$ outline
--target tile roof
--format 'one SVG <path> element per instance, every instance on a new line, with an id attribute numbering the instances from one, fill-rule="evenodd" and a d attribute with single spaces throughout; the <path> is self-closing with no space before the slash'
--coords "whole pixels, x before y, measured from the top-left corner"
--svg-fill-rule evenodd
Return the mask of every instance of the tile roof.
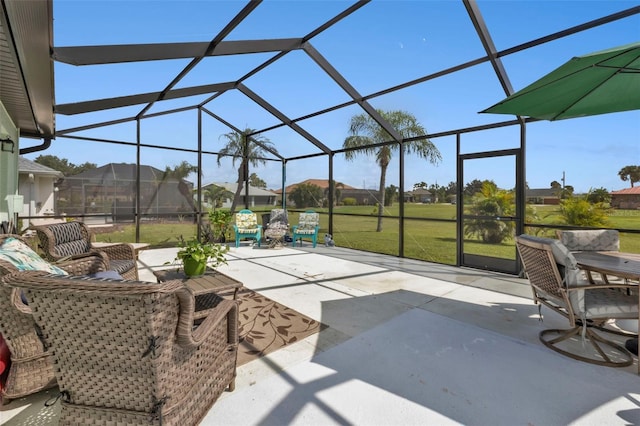
<path id="1" fill-rule="evenodd" d="M 287 193 L 289 193 L 295 189 L 298 185 L 303 184 L 310 184 L 315 185 L 323 189 L 327 189 L 329 186 L 329 179 L 308 179 L 301 182 L 289 185 L 285 188 Z M 358 189 L 348 185 L 337 181 L 337 185 L 341 185 L 340 189 Z M 275 193 L 280 194 L 282 193 L 282 189 L 273 190 Z"/>
<path id="2" fill-rule="evenodd" d="M 611 195 L 640 195 L 640 186 L 635 186 L 637 187 L 626 188 L 621 190 L 615 191 L 611 191 Z"/>

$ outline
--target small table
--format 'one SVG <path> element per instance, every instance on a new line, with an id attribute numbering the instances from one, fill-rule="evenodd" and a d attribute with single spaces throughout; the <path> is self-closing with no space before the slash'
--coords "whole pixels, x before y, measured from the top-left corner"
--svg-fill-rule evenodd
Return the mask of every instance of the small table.
<path id="1" fill-rule="evenodd" d="M 584 251 L 582 252 L 572 252 L 579 268 L 587 271 L 611 275 L 630 280 L 636 281 L 640 281 L 640 254 L 620 252 L 592 252 Z M 638 364 L 638 372 L 640 375 L 640 361 Z M 640 314 L 638 320 L 640 331 Z M 640 301 L 640 291 L 639 293 L 639 303 Z"/>
<path id="2" fill-rule="evenodd" d="M 207 268 L 204 275 L 196 277 L 189 277 L 185 275 L 183 270 L 170 269 L 154 271 L 153 273 L 159 283 L 171 280 L 180 280 L 184 283 L 194 292 L 195 300 L 195 313 L 194 318 L 198 319 L 207 315 L 207 311 L 215 307 L 219 302 L 221 298 L 220 294 L 226 292 L 233 290 L 233 300 L 237 299 L 238 290 L 242 287 L 242 283 L 214 269 Z"/>

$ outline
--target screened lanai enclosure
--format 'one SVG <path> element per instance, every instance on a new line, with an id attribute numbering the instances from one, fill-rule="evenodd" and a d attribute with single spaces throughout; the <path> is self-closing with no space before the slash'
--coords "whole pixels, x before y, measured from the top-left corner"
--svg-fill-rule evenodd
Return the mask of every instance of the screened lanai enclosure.
<path id="1" fill-rule="evenodd" d="M 55 215 L 105 215 L 115 222 L 131 222 L 133 241 L 154 243 L 162 225 L 172 224 L 169 232 L 198 234 L 212 208 L 226 208 L 211 188 L 238 188 L 234 210 L 249 208 L 263 216 L 275 206 L 252 201 L 255 188 L 272 192 L 277 207 L 287 208 L 292 224 L 299 213 L 312 208 L 321 214 L 321 234 L 330 233 L 337 245 L 398 256 L 519 274 L 514 237 L 524 232 L 551 235 L 556 229 L 572 226 L 545 205 L 559 205 L 567 194 L 587 194 L 600 187 L 610 192 L 629 186 L 618 173 L 624 166 L 640 164 L 640 116 L 637 109 L 552 122 L 527 116 L 480 113 L 574 57 L 640 41 L 640 4 L 630 1 L 517 2 L 513 1 L 212 1 L 190 2 L 169 1 L 93 2 L 45 0 L 30 2 L 2 0 L 1 30 L 8 49 L 2 58 L 3 139 L 10 139 L 11 128 L 20 133 L 19 149 L 3 151 L 2 199 L 14 192 L 9 164 L 21 154 L 32 160 L 51 155 L 75 165 L 91 163 L 96 172 L 111 164 L 129 164 L 131 174 L 125 185 L 67 174 L 54 195 L 75 194 L 58 200 Z M 629 241 L 640 238 L 640 223 L 612 221 L 602 226 L 618 228 Z M 151 170 L 173 171 L 169 181 L 148 177 Z M 637 212 L 609 212 L 609 216 L 635 216 Z M 117 203 L 125 203 L 127 214 L 118 215 Z M 639 91 L 637 80 L 629 83 L 629 91 Z"/>
<path id="2" fill-rule="evenodd" d="M 192 217 L 196 211 L 192 196 L 193 188 L 189 182 L 171 177 L 169 173 L 149 166 L 130 164 L 117 164 L 110 164 L 59 179 L 55 186 L 56 194 L 56 209 L 67 216 L 103 216 L 106 222 L 123 222 L 135 220 L 137 209 L 150 220 L 162 217 L 177 219 L 179 215 L 187 214 Z"/>

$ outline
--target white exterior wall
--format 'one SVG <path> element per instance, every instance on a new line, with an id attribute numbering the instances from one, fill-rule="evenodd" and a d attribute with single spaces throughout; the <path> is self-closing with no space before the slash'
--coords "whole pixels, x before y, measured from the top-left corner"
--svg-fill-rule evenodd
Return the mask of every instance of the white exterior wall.
<path id="1" fill-rule="evenodd" d="M 15 195 L 18 188 L 18 184 L 17 180 L 18 176 L 19 136 L 18 130 L 15 126 L 5 109 L 0 101 L 0 139 L 10 138 L 14 142 L 13 149 L 13 153 L 6 151 L 0 151 L 0 221 L 9 221 L 8 209 L 8 205 L 4 198 L 8 195 Z"/>

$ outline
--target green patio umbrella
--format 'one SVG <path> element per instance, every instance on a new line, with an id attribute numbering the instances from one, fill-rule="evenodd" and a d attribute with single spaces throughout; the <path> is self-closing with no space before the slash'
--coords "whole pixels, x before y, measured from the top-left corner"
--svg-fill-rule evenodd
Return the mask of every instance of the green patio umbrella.
<path id="1" fill-rule="evenodd" d="M 530 85 L 481 112 L 488 113 L 510 114 L 548 120 L 556 120 L 640 109 L 640 42 L 576 57 Z"/>

